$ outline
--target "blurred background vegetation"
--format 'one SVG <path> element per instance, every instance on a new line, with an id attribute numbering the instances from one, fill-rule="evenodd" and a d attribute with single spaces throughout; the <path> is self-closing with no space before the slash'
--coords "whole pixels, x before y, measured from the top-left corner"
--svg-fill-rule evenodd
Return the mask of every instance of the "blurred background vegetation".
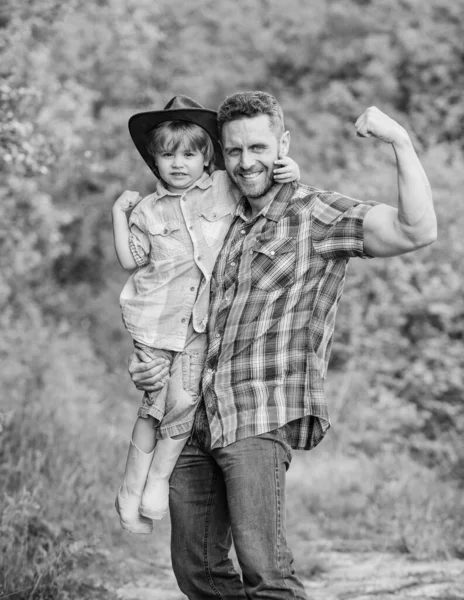
<path id="1" fill-rule="evenodd" d="M 121 323 L 117 297 L 127 276 L 117 265 L 112 245 L 110 207 L 124 188 L 148 193 L 155 182 L 130 141 L 126 123 L 133 112 L 162 107 L 174 95 L 182 92 L 215 109 L 228 93 L 259 88 L 275 94 L 282 103 L 292 137 L 292 157 L 298 161 L 306 183 L 365 199 L 396 202 L 396 173 L 391 148 L 353 136 L 353 123 L 366 107 L 375 104 L 409 129 L 433 187 L 439 222 L 439 240 L 432 246 L 402 258 L 352 262 L 339 314 L 326 389 L 334 426 L 319 449 L 296 457 L 290 475 L 290 521 L 294 543 L 321 539 L 354 546 L 390 548 L 420 557 L 464 557 L 464 351 L 464 243 L 463 188 L 464 102 L 463 0 L 401 0 L 234 0 L 96 0 L 88 4 L 80 0 L 0 0 L 0 395 L 0 598 L 61 598 L 86 597 L 84 573 L 131 543 L 131 552 L 149 552 L 154 561 L 167 554 L 167 528 L 150 542 L 128 541 L 120 532 L 112 503 L 122 472 L 126 445 L 139 398 L 125 371 L 131 342 Z M 297 553 L 299 567 L 311 569 Z"/>

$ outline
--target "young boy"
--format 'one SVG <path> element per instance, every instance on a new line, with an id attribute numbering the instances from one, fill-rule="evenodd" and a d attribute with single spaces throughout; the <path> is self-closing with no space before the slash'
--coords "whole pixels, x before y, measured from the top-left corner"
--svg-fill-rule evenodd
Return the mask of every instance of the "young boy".
<path id="1" fill-rule="evenodd" d="M 160 519 L 167 513 L 170 475 L 189 435 L 200 393 L 200 383 L 206 348 L 206 332 L 211 275 L 215 261 L 229 228 L 240 194 L 230 182 L 225 171 L 214 169 L 222 166 L 222 154 L 218 138 L 215 112 L 184 96 L 175 96 L 163 110 L 136 114 L 128 121 L 132 138 L 141 155 L 158 178 L 155 192 L 141 200 L 138 192 L 126 191 L 114 202 L 112 213 L 116 253 L 123 268 L 134 271 L 122 291 L 120 300 L 124 323 L 134 340 L 134 344 L 147 355 L 147 361 L 155 356 L 165 358 L 170 364 L 169 378 L 160 391 L 145 394 L 132 435 L 123 483 L 116 498 L 116 506 L 122 527 L 134 533 L 151 533 L 153 519 Z M 299 167 L 289 157 L 282 157 L 274 173 L 275 180 L 282 183 L 298 180 Z M 125 214 L 132 209 L 129 222 Z"/>

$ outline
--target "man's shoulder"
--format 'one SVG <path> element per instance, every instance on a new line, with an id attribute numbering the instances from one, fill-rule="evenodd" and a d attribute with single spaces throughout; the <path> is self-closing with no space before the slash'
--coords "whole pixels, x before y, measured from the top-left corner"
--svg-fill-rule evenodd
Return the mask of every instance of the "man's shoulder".
<path id="1" fill-rule="evenodd" d="M 295 186 L 295 190 L 292 199 L 292 203 L 303 208 L 311 209 L 317 206 L 322 210 L 324 206 L 329 210 L 334 209 L 338 209 L 343 211 L 362 203 L 364 201 L 350 197 L 333 190 L 328 190 L 300 183 Z"/>
<path id="2" fill-rule="evenodd" d="M 334 192 L 298 182 L 297 184 L 293 184 L 293 192 L 291 204 L 294 210 L 311 211 L 318 200 L 320 200 L 325 203 L 330 202 L 330 197 L 334 197 Z"/>

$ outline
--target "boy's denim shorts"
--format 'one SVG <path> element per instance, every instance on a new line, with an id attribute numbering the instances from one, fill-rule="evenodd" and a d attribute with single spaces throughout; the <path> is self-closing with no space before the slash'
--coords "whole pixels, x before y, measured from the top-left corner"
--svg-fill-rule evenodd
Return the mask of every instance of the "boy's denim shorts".
<path id="1" fill-rule="evenodd" d="M 182 352 L 177 352 L 153 348 L 134 341 L 135 347 L 142 350 L 151 357 L 161 357 L 167 359 L 171 364 L 169 375 L 163 388 L 154 392 L 145 392 L 137 415 L 143 418 L 153 417 L 158 438 L 165 438 L 190 432 L 194 420 L 194 416 L 200 397 L 200 391 L 201 377 L 206 356 L 207 337 L 205 333 L 196 333 L 190 323 L 186 344 Z"/>

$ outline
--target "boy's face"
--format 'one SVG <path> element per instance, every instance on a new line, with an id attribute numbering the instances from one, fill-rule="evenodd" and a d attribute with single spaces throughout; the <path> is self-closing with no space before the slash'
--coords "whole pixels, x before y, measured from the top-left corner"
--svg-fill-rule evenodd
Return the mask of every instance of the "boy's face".
<path id="1" fill-rule="evenodd" d="M 205 160 L 203 154 L 198 150 L 187 148 L 182 142 L 176 149 L 161 151 L 155 153 L 155 162 L 161 177 L 165 183 L 169 191 L 181 193 L 188 188 L 197 180 L 201 177 L 208 164 Z"/>

